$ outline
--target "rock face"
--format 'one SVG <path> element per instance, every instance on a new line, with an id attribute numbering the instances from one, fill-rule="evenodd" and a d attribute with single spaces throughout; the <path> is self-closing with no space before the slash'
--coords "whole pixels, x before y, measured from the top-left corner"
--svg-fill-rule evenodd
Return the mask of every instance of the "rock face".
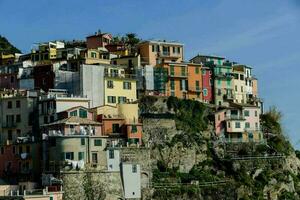
<path id="1" fill-rule="evenodd" d="M 190 133 L 191 129 L 182 122 L 178 123 L 176 116 L 179 110 L 167 108 L 168 101 L 164 99 L 157 99 L 156 101 L 152 99 L 151 105 L 147 115 L 143 119 L 144 133 L 143 138 L 144 142 L 148 144 L 151 151 L 152 169 L 154 172 L 152 182 L 153 190 L 152 199 L 280 199 L 299 199 L 300 183 L 300 161 L 292 150 L 288 150 L 281 147 L 288 144 L 285 140 L 284 142 L 282 135 L 274 136 L 280 138 L 264 144 L 249 143 L 247 144 L 229 144 L 219 143 L 216 139 L 210 121 L 207 121 L 207 128 L 199 132 Z M 250 159 L 233 159 L 245 156 L 254 157 Z M 278 158 L 273 155 L 285 155 Z M 164 115 L 167 113 L 173 115 Z M 157 188 L 154 184 L 158 184 Z"/>

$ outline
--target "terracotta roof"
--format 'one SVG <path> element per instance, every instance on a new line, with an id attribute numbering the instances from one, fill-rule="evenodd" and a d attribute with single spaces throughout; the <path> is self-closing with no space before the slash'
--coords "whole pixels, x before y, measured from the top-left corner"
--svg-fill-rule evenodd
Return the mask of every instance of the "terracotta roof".
<path id="1" fill-rule="evenodd" d="M 85 118 L 81 118 L 77 116 L 73 116 L 60 120 L 57 121 L 46 125 L 45 126 L 53 125 L 64 124 L 75 124 L 92 125 L 101 125 L 101 123 Z"/>

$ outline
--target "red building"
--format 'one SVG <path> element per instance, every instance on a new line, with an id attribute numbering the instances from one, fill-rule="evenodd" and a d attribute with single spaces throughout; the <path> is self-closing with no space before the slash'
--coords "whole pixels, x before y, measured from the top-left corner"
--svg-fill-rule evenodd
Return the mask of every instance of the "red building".
<path id="1" fill-rule="evenodd" d="M 210 68 L 208 67 L 203 66 L 202 69 L 202 85 L 203 89 L 202 96 L 203 101 L 208 103 L 212 103 L 213 99 L 213 87 L 212 72 Z"/>
<path id="2" fill-rule="evenodd" d="M 23 179 L 28 181 L 39 180 L 40 168 L 41 152 L 41 148 L 40 144 L 31 142 L 20 142 L 12 145 L 5 145 L 0 147 L 0 177 L 12 181 L 18 179 Z M 26 139 L 25 137 L 21 139 Z"/>
<path id="3" fill-rule="evenodd" d="M 37 89 L 41 89 L 47 92 L 49 89 L 53 89 L 54 88 L 55 74 L 53 71 L 52 63 L 48 65 L 44 65 L 36 66 L 34 68 L 34 87 Z"/>
<path id="4" fill-rule="evenodd" d="M 6 88 L 4 89 L 18 89 L 19 87 L 19 82 L 17 78 L 18 78 L 17 73 L 1 73 L 0 76 L 0 88 L 2 89 Z"/>
<path id="5" fill-rule="evenodd" d="M 109 44 L 110 44 L 112 37 L 112 35 L 108 33 L 106 33 L 96 32 L 95 35 L 88 36 L 86 39 L 87 48 L 90 49 L 97 49 L 99 47 L 104 47 Z"/>

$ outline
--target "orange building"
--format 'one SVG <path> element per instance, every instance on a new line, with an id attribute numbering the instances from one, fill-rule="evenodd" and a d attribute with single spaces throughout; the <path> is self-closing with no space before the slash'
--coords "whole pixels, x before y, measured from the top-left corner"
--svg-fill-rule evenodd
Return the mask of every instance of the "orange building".
<path id="1" fill-rule="evenodd" d="M 159 65 L 164 62 L 181 62 L 183 59 L 183 44 L 175 42 L 168 42 L 164 40 L 163 41 L 159 40 L 158 41 L 154 40 L 150 40 L 148 41 L 144 41 L 138 44 L 137 49 L 138 47 L 138 51 L 141 56 L 141 60 L 142 64 L 146 65 L 150 65 L 154 66 Z"/>
<path id="2" fill-rule="evenodd" d="M 192 99 L 202 101 L 202 94 L 201 96 L 202 90 L 202 68 L 201 64 L 189 63 L 166 62 L 165 62 L 160 66 L 162 67 L 166 69 L 167 69 L 167 75 L 165 87 L 165 95 L 168 96 L 175 96 L 179 98 L 188 99 Z"/>

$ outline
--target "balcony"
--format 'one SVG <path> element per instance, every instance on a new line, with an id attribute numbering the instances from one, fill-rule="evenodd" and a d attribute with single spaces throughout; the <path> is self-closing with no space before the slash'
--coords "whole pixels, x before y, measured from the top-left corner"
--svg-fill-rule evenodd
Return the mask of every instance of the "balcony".
<path id="1" fill-rule="evenodd" d="M 187 78 L 188 77 L 188 73 L 182 73 L 178 74 L 176 73 L 172 73 L 170 72 L 168 76 L 170 77 L 179 78 Z"/>
<path id="2" fill-rule="evenodd" d="M 225 73 L 221 72 L 216 74 L 215 75 L 216 79 L 217 78 L 232 79 L 233 77 L 234 76 L 230 73 Z"/>
<path id="3" fill-rule="evenodd" d="M 245 120 L 245 117 L 241 115 L 227 115 L 225 118 L 225 120 L 234 121 Z"/>
<path id="4" fill-rule="evenodd" d="M 163 57 L 176 58 L 180 58 L 181 56 L 181 54 L 179 53 L 172 53 L 168 51 L 162 51 L 164 52 L 159 52 L 158 55 L 159 57 Z"/>
<path id="5" fill-rule="evenodd" d="M 136 75 L 134 74 L 129 74 L 113 73 L 105 73 L 104 76 L 108 78 L 112 78 L 127 79 L 136 79 Z"/>
<path id="6" fill-rule="evenodd" d="M 233 100 L 234 98 L 234 96 L 230 94 L 225 94 L 224 96 L 223 94 L 223 99 L 226 100 Z"/>
<path id="7" fill-rule="evenodd" d="M 16 128 L 17 127 L 17 123 L 13 122 L 8 122 L 10 123 L 4 123 L 2 124 L 2 128 Z"/>

